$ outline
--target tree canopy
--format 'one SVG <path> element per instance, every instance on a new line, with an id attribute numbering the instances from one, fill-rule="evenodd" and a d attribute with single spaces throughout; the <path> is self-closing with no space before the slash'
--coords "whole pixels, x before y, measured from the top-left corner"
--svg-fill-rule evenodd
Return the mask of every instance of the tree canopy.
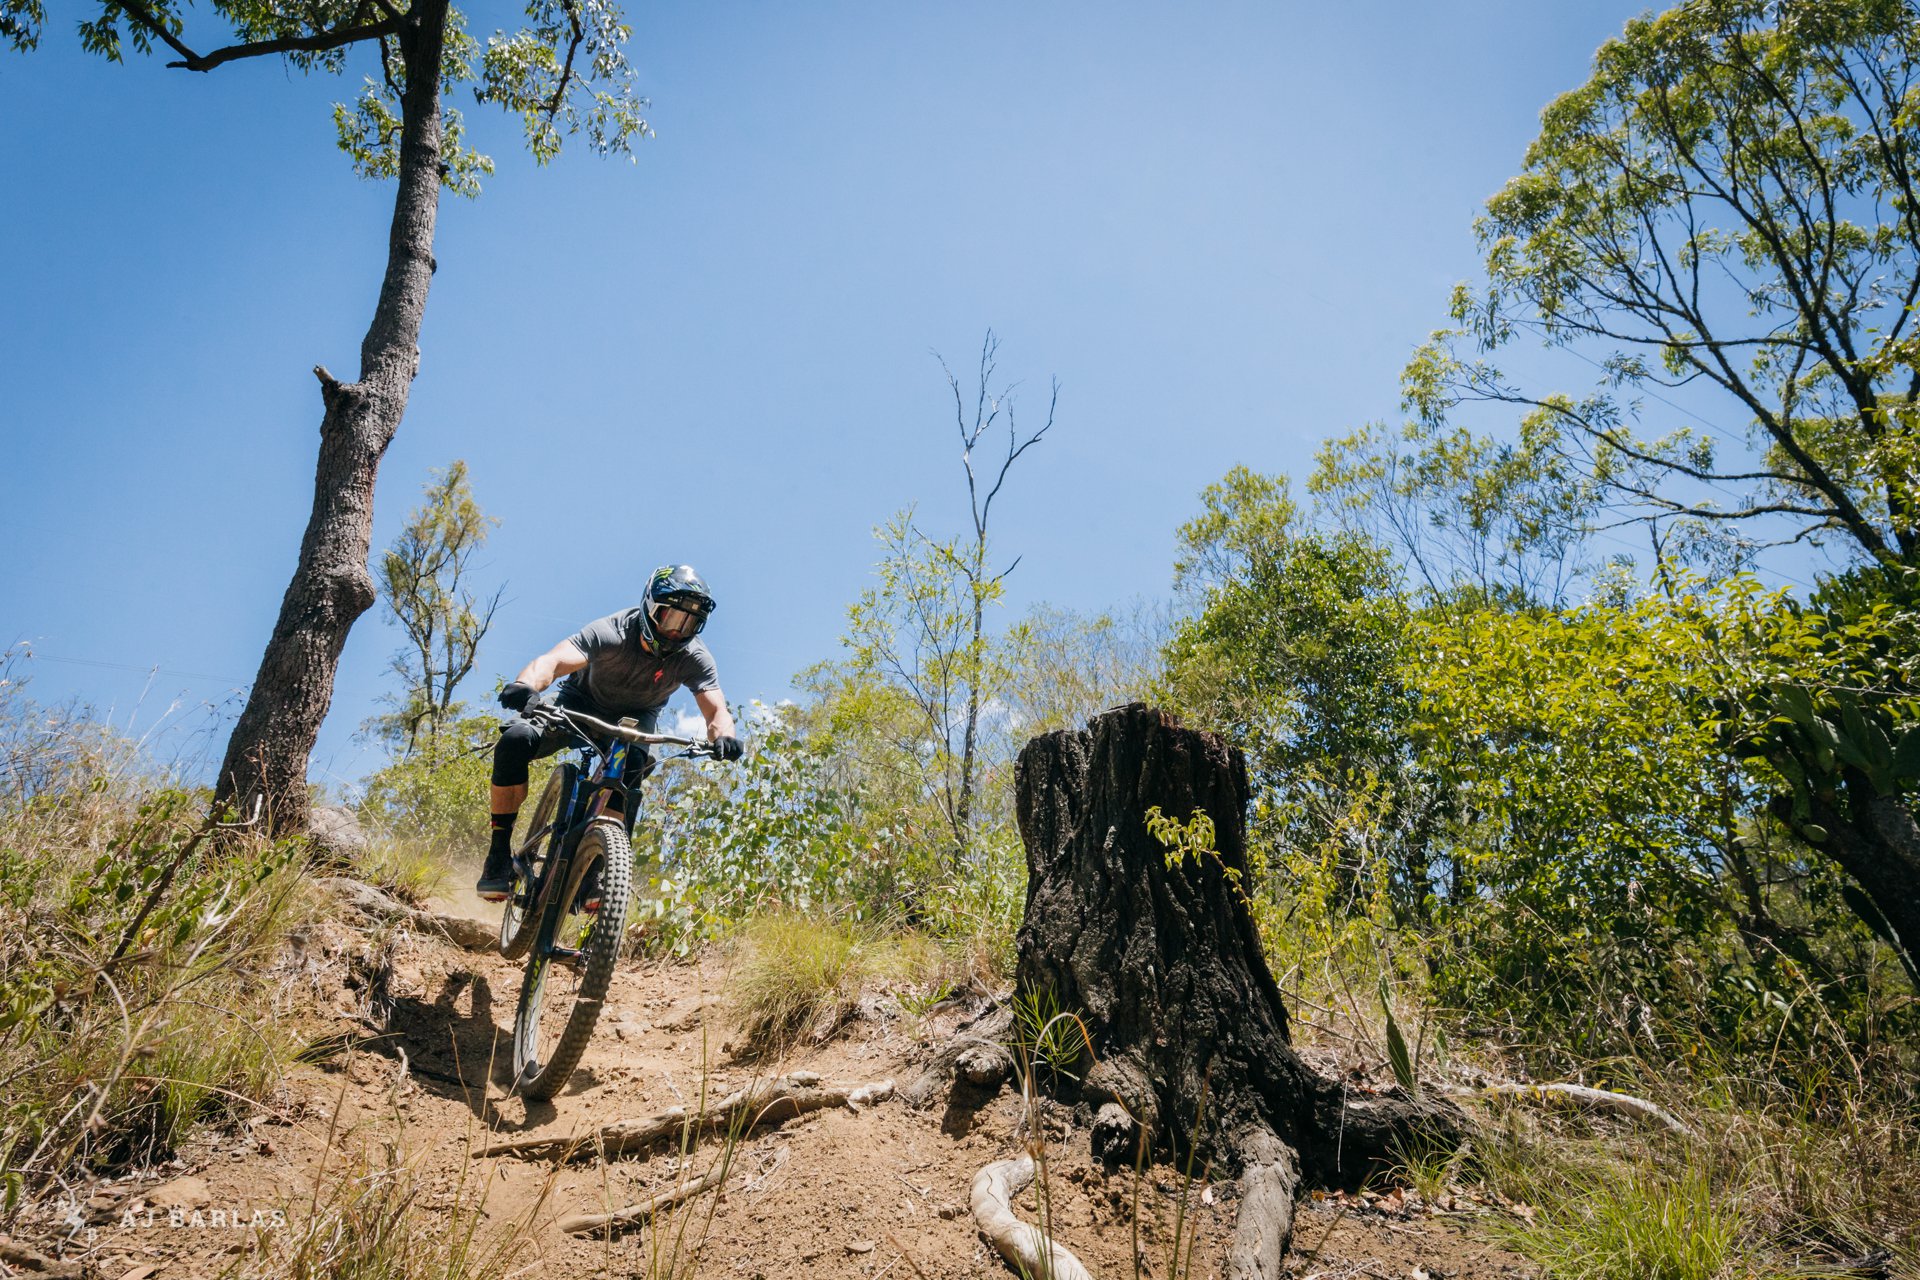
<path id="1" fill-rule="evenodd" d="M 1822 541 L 1849 555 L 1912 560 L 1920 551 L 1914 499 L 1920 453 L 1920 365 L 1912 306 L 1920 292 L 1920 113 L 1920 8 L 1903 0 L 1698 0 L 1634 23 L 1597 53 L 1591 79 L 1549 105 L 1521 173 L 1491 200 L 1476 230 L 1485 253 L 1485 283 L 1457 290 L 1451 311 L 1458 327 L 1440 333 L 1407 369 L 1407 400 L 1424 420 L 1438 421 L 1466 401 L 1522 406 L 1532 427 L 1588 466 L 1629 521 L 1705 523 L 1747 541 Z M 1586 391 L 1529 389 L 1490 358 L 1526 334 L 1579 352 L 1601 370 Z M 1722 429 L 1693 411 L 1701 403 L 1741 419 Z"/>
<path id="2" fill-rule="evenodd" d="M 190 0 L 102 0 L 95 12 L 78 23 L 78 37 L 85 50 L 118 63 L 129 53 L 170 55 L 168 67 L 204 73 L 247 58 L 276 57 L 303 73 L 347 74 L 354 49 L 370 46 L 361 86 L 352 103 L 334 105 L 339 144 L 362 176 L 390 178 L 398 175 L 406 65 L 400 38 L 425 12 L 409 0 L 323 0 L 296 7 L 255 0 L 217 0 L 196 11 Z M 525 25 L 479 38 L 469 33 L 463 12 L 447 8 L 439 74 L 446 85 L 470 85 L 476 102 L 497 107 L 521 118 L 529 152 L 542 164 L 558 154 L 565 139 L 578 135 L 598 154 L 624 153 L 649 131 L 625 49 L 630 33 L 619 7 L 605 0 L 534 0 L 525 6 Z M 449 191 L 472 196 L 493 166 L 490 158 L 466 146 L 459 110 L 445 106 L 441 180 Z M 0 36 L 22 52 L 36 48 L 47 24 L 43 0 L 0 0 Z M 210 14 L 212 22 L 190 23 L 196 12 Z"/>

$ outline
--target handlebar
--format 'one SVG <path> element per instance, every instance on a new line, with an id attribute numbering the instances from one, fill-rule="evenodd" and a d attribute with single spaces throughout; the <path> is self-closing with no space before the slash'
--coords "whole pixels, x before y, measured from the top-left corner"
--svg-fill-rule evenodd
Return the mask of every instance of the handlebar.
<path id="1" fill-rule="evenodd" d="M 692 755 L 702 755 L 716 758 L 714 743 L 672 735 L 649 733 L 607 722 L 581 712 L 548 703 L 539 705 L 536 715 L 557 714 L 578 727 L 636 744 L 685 748 Z"/>

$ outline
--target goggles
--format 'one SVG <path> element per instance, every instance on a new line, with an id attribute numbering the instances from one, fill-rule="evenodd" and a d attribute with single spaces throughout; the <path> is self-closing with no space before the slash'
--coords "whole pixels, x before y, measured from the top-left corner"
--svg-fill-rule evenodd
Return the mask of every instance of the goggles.
<path id="1" fill-rule="evenodd" d="M 704 615 L 670 604 L 660 606 L 653 616 L 653 623 L 656 630 L 663 638 L 673 641 L 689 640 L 700 631 L 705 621 Z"/>

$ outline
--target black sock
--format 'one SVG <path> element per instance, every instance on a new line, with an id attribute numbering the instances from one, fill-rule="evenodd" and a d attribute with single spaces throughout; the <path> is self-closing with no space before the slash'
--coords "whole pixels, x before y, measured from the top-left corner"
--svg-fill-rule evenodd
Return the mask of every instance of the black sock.
<path id="1" fill-rule="evenodd" d="M 490 856 L 506 857 L 510 855 L 512 833 L 517 817 L 517 813 L 496 813 L 491 815 L 491 831 Z"/>

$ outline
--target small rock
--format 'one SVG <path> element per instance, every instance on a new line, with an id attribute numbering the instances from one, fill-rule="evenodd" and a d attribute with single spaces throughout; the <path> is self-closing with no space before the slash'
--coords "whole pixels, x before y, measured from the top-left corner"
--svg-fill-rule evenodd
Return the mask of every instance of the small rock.
<path id="1" fill-rule="evenodd" d="M 314 809 L 310 814 L 308 826 L 309 834 L 315 844 L 328 856 L 343 861 L 350 861 L 369 849 L 371 842 L 353 810 L 338 806 L 325 806 Z"/>
<path id="2" fill-rule="evenodd" d="M 845 1244 L 845 1248 L 848 1254 L 865 1254 L 873 1252 L 876 1246 L 874 1241 L 850 1241 Z"/>
<path id="3" fill-rule="evenodd" d="M 466 950 L 483 952 L 496 950 L 499 943 L 500 925 L 498 920 L 488 921 L 467 916 L 436 912 L 431 914 L 432 923 L 456 945 Z"/>
<path id="4" fill-rule="evenodd" d="M 960 1217 L 967 1212 L 965 1206 L 955 1203 L 948 1203 L 939 1206 L 936 1211 L 938 1216 L 944 1220 L 952 1220 Z"/>
<path id="5" fill-rule="evenodd" d="M 160 1208 L 191 1208 L 206 1204 L 211 1200 L 211 1193 L 206 1183 L 200 1178 L 188 1176 L 175 1179 L 149 1191 L 145 1198 L 151 1204 Z"/>

